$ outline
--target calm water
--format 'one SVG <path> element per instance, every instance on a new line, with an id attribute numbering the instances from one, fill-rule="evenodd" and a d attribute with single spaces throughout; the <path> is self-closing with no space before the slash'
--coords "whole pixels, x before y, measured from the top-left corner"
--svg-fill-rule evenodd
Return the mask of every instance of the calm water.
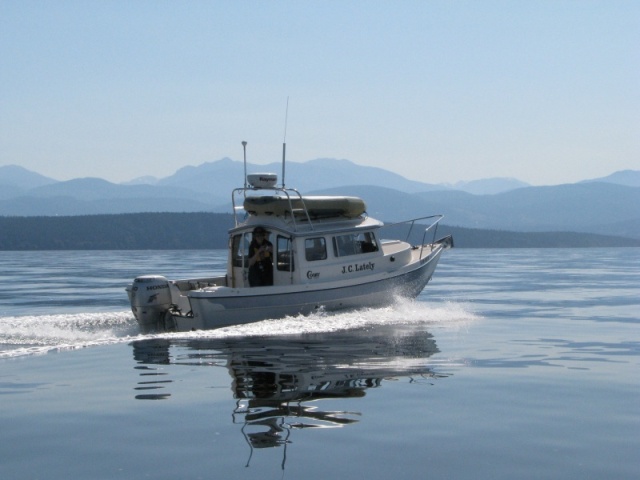
<path id="1" fill-rule="evenodd" d="M 224 268 L 223 252 L 0 252 L 0 478 L 5 479 L 177 479 L 251 478 L 270 479 L 422 479 L 426 478 L 477 479 L 636 479 L 640 468 L 640 249 L 587 250 L 453 250 L 445 253 L 432 282 L 415 302 L 399 302 L 391 308 L 268 321 L 246 326 L 186 334 L 140 335 L 128 310 L 124 285 L 138 274 L 152 273 L 181 277 L 219 272 Z"/>

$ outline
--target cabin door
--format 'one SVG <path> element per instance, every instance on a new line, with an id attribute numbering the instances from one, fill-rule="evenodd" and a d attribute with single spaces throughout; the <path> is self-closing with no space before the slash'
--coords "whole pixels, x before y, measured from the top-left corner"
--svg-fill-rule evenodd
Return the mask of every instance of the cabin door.
<path id="1" fill-rule="evenodd" d="M 293 243 L 291 238 L 283 235 L 277 235 L 275 241 L 274 247 L 275 251 L 274 280 L 274 285 L 289 285 L 293 283 L 293 278 L 295 269 L 293 247 Z"/>
<path id="2" fill-rule="evenodd" d="M 236 288 L 249 287 L 248 278 L 249 256 L 249 248 L 251 240 L 251 234 L 247 232 L 246 233 L 234 235 L 231 240 L 231 251 L 229 273 L 231 279 L 230 286 Z"/>

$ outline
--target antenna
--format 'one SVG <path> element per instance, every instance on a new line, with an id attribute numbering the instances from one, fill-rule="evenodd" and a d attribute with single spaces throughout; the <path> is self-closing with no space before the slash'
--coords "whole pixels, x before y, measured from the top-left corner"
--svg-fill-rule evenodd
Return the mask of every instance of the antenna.
<path id="1" fill-rule="evenodd" d="M 282 165 L 282 186 L 284 189 L 285 185 L 285 168 L 286 146 L 286 138 L 288 118 L 288 113 L 289 97 L 287 97 L 286 109 L 285 116 L 285 124 L 283 142 Z"/>
<path id="2" fill-rule="evenodd" d="M 243 150 L 244 158 L 244 187 L 246 190 L 247 186 L 247 174 L 246 155 L 246 149 L 247 143 L 246 141 L 242 141 Z"/>

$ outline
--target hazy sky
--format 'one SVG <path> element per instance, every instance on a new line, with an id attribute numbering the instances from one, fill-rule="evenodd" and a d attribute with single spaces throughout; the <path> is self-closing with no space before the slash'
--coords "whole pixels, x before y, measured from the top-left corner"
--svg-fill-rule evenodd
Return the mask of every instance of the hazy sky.
<path id="1" fill-rule="evenodd" d="M 533 184 L 556 184 L 603 176 L 620 169 L 640 169 L 640 1 L 380 1 L 224 1 L 62 0 L 50 1 L 0 0 L 0 165 L 16 164 L 59 180 L 92 176 L 120 182 L 144 175 L 167 176 L 186 165 L 196 165 L 226 157 L 242 160 L 241 140 L 248 141 L 248 160 L 256 164 L 280 161 L 288 96 L 287 158 L 295 162 L 325 157 L 345 158 L 362 165 L 378 166 L 429 184 L 498 176 L 515 177 Z"/>

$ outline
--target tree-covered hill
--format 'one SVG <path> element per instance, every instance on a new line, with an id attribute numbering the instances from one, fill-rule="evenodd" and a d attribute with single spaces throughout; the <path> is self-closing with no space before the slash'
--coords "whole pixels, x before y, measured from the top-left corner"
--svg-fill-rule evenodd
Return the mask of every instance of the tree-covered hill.
<path id="1" fill-rule="evenodd" d="M 133 214 L 45 217 L 0 217 L 0 250 L 116 250 L 207 249 L 226 248 L 228 229 L 233 226 L 233 216 L 229 214 L 203 213 L 139 213 Z M 535 248 L 553 247 L 557 248 L 602 247 L 627 247 L 640 246 L 640 240 L 610 236 L 568 232 L 519 232 L 473 229 L 439 225 L 436 237 L 453 234 L 456 248 Z M 390 227 L 381 236 L 389 238 L 406 235 L 407 229 L 398 228 L 393 232 Z M 414 243 L 419 243 L 423 237 L 416 226 L 410 239 Z"/>
<path id="2" fill-rule="evenodd" d="M 233 217 L 229 214 L 195 213 L 139 213 L 131 214 L 48 217 L 0 217 L 0 250 L 123 250 L 146 249 L 200 249 L 223 248 L 227 245 L 227 230 L 233 226 Z"/>

